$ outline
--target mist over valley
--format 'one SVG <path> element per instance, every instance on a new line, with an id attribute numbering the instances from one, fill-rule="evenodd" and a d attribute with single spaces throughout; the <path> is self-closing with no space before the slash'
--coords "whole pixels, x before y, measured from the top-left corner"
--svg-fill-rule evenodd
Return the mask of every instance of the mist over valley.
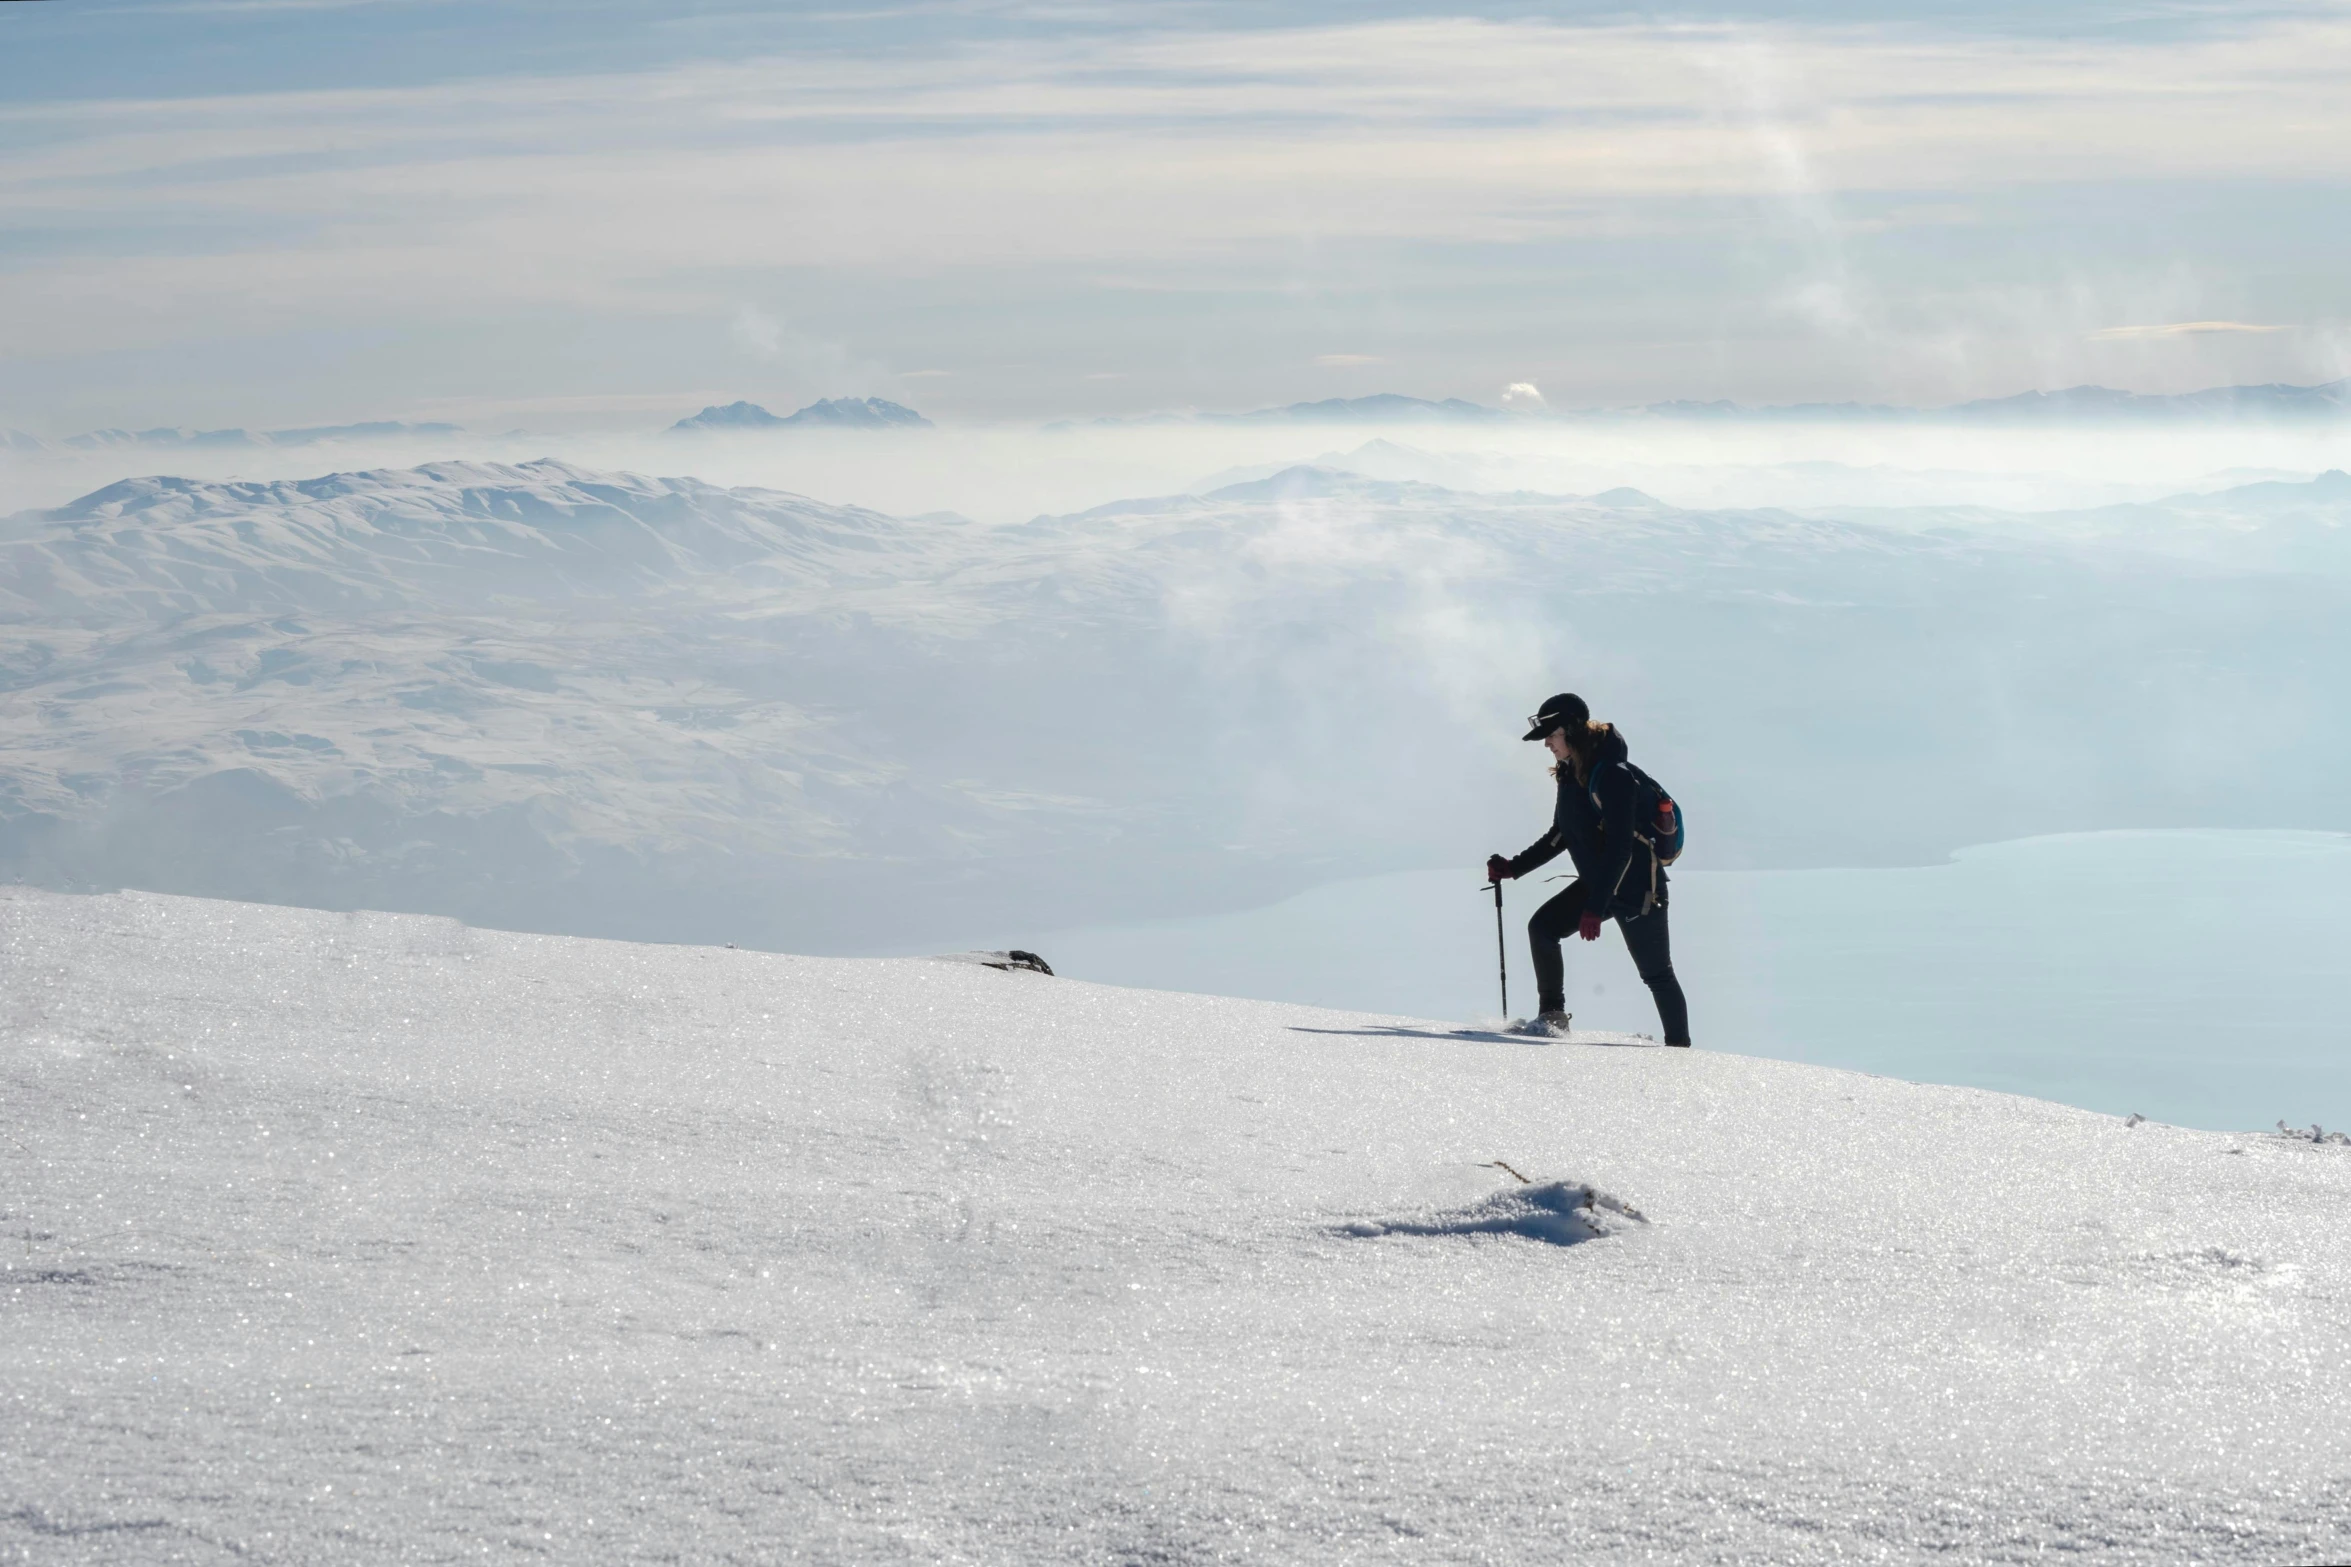
<path id="1" fill-rule="evenodd" d="M 771 488 L 640 477 L 559 460 L 442 462 L 292 480 L 132 479 L 5 521 L 0 550 L 10 760 L 1 851 L 10 874 L 48 887 L 116 886 L 337 907 L 397 908 L 525 929 L 829 951 L 900 950 L 991 923 L 1013 932 L 1245 907 L 1339 878 L 1459 863 L 1541 815 L 1545 782 L 1515 728 L 1541 686 L 1586 690 L 1705 825 L 1701 863 L 1717 868 L 1931 864 L 1969 843 L 2106 827 L 2351 827 L 2332 780 L 2350 759 L 2333 671 L 2351 666 L 2351 496 L 2339 471 L 2092 507 L 1679 505 L 1624 484 L 1577 496 L 1501 484 L 1593 465 L 1590 449 L 1443 447 L 1402 426 L 1308 464 L 1194 474 L 1195 486 L 1014 521 L 894 514 Z M 1881 501 L 2030 484 L 1952 436 L 1934 469 L 1848 463 L 1690 463 L 1686 449 L 1627 453 L 1621 467 L 1670 489 L 1838 489 Z M 1142 467 L 1116 433 L 1001 438 L 998 462 L 1050 439 L 1109 469 Z M 913 448 L 849 446 L 830 460 L 901 470 Z M 1165 468 L 1211 455 L 1189 441 L 1148 457 Z"/>

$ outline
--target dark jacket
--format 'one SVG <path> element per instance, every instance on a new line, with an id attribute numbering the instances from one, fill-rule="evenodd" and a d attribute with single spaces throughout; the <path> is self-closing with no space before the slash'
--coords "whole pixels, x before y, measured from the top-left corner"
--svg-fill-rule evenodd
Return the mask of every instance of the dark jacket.
<path id="1" fill-rule="evenodd" d="M 1525 875 L 1567 852 L 1585 889 L 1587 912 L 1630 919 L 1667 902 L 1667 878 L 1652 849 L 1637 836 L 1644 792 L 1634 774 L 1624 765 L 1630 753 L 1621 734 L 1612 728 L 1601 738 L 1588 785 L 1578 785 L 1570 767 L 1560 766 L 1554 820 L 1550 831 L 1509 862 L 1512 876 Z"/>

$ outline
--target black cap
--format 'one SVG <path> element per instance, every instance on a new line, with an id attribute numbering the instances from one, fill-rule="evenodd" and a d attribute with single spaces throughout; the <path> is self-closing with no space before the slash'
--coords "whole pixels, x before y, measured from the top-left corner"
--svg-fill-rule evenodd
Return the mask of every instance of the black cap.
<path id="1" fill-rule="evenodd" d="M 1589 722 L 1589 708 L 1581 697 L 1571 693 L 1561 693 L 1546 699 L 1529 721 L 1532 727 L 1522 738 L 1527 741 L 1541 740 L 1554 730 L 1581 726 Z"/>

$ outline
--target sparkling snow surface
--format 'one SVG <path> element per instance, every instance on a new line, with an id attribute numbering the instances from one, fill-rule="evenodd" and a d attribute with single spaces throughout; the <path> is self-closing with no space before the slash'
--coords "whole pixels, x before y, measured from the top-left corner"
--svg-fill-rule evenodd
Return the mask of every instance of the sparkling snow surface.
<path id="1" fill-rule="evenodd" d="M 2000 1095 L 1593 1035 L 1555 1044 L 1285 1005 L 1106 988 L 964 963 L 835 960 L 472 931 L 447 920 L 14 890 L 0 896 L 5 1135 L 0 1141 L 0 1554 L 24 1561 L 1554 1562 L 1567 1559 L 2313 1561 L 2351 1557 L 2351 1146 L 2173 1130 Z"/>

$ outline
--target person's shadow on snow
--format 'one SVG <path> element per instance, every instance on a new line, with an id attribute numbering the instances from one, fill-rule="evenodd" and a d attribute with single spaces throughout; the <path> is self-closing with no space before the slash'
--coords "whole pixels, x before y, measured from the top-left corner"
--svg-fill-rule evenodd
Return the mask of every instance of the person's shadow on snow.
<path id="1" fill-rule="evenodd" d="M 1663 1047 L 1658 1042 L 1634 1038 L 1597 1036 L 1567 1037 L 1532 1035 L 1509 1031 L 1469 1029 L 1435 1030 L 1392 1025 L 1381 1025 L 1342 1029 L 1290 1025 L 1290 1031 L 1314 1034 L 1343 1036 L 1416 1038 L 1440 1041 L 1468 1040 L 1513 1043 L 1534 1046 L 1580 1045 L 1589 1047 L 1646 1049 Z"/>

